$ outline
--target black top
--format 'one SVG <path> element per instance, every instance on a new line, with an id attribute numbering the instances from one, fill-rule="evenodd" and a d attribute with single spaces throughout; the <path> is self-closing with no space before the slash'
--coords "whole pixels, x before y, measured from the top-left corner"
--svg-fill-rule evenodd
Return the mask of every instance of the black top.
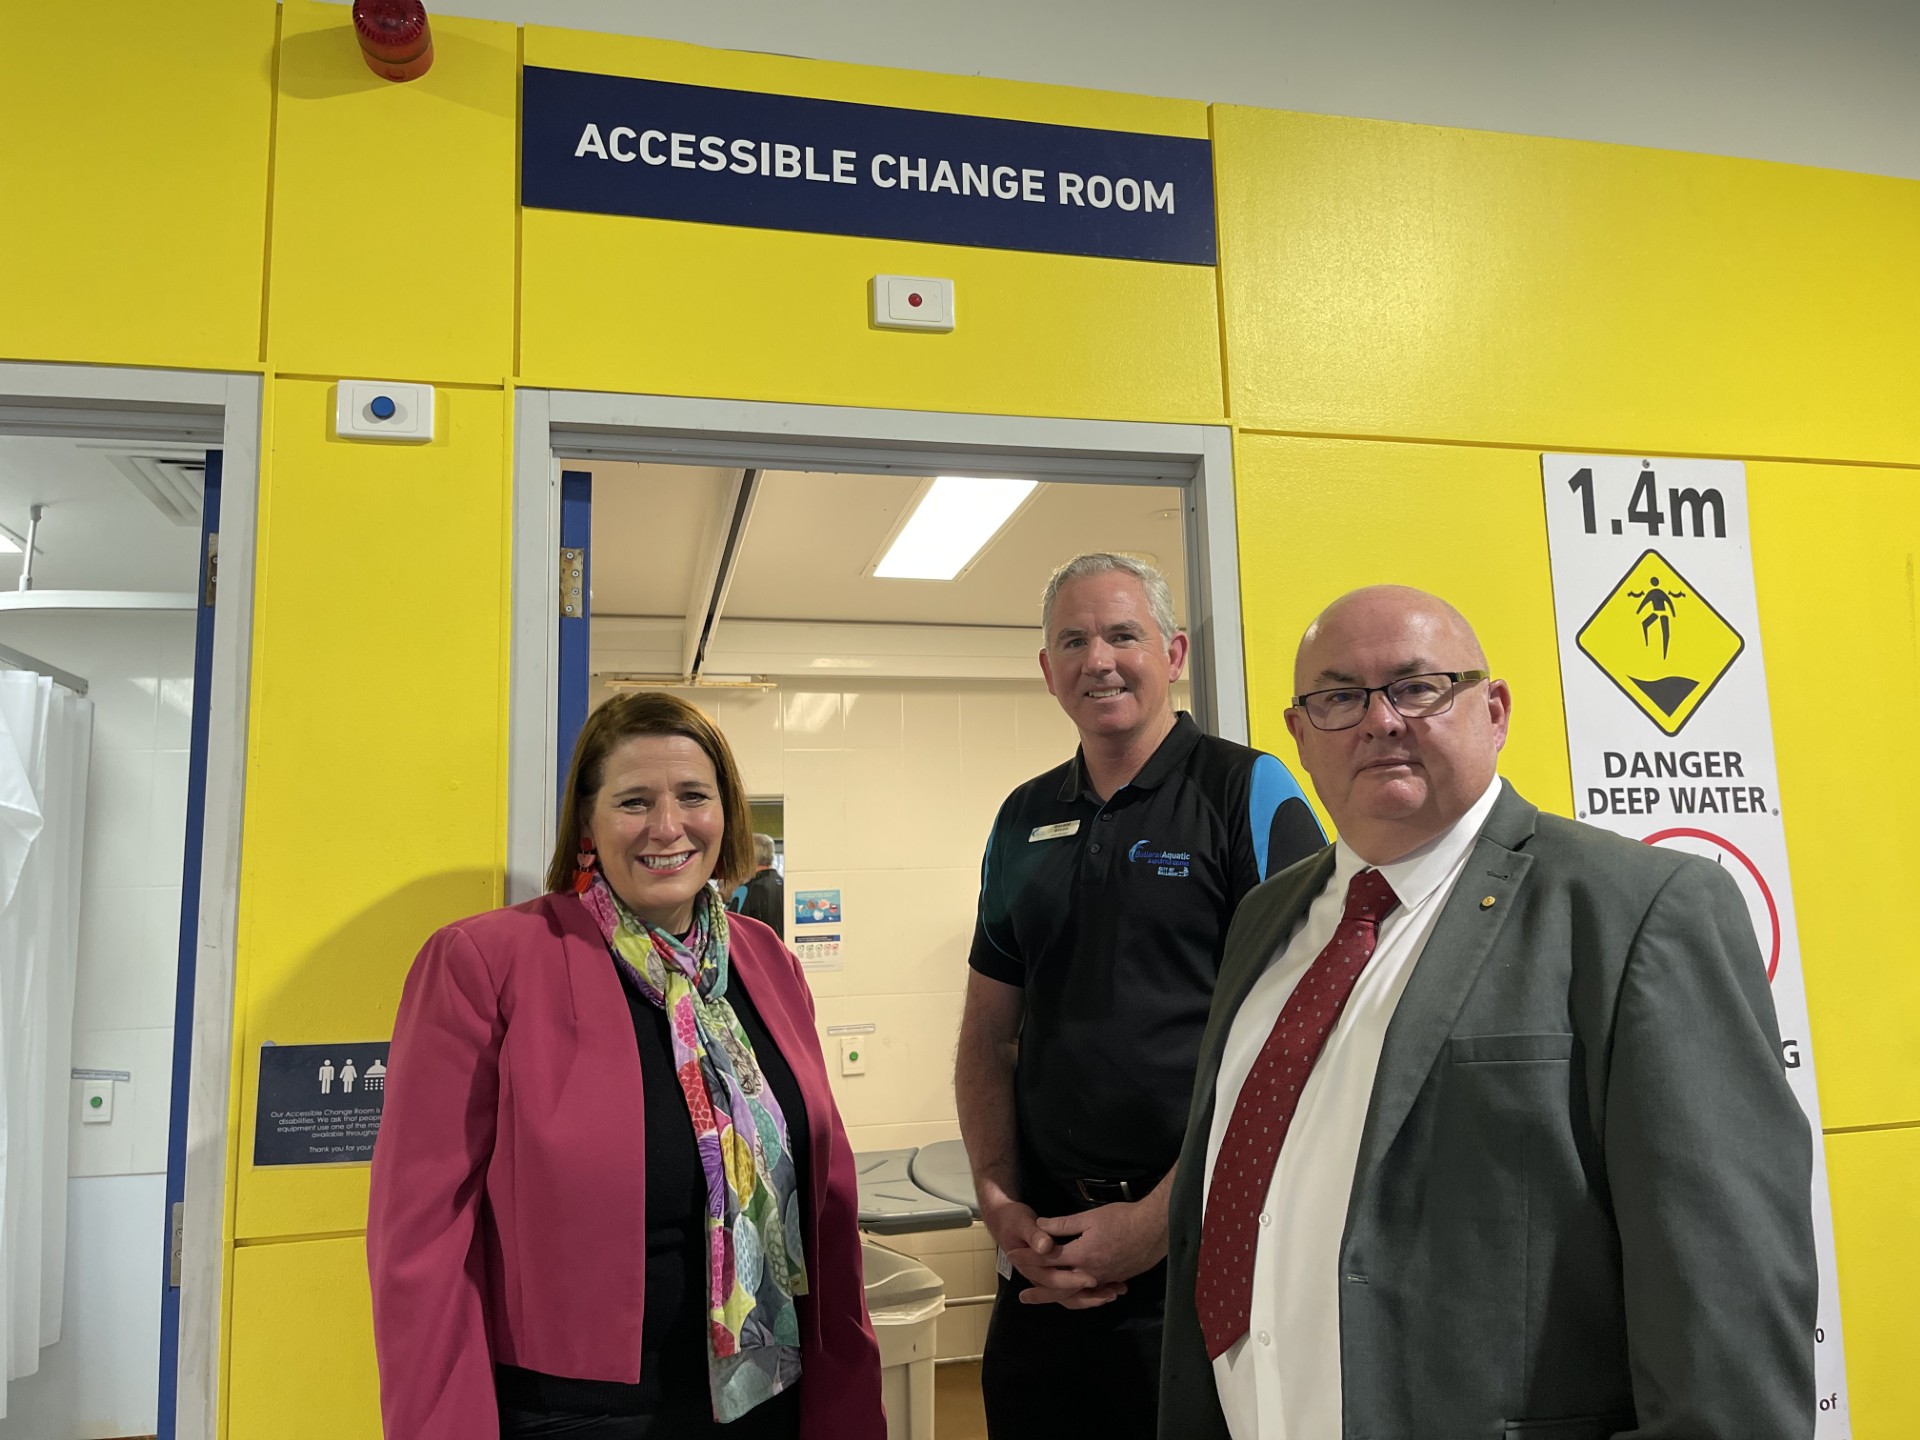
<path id="1" fill-rule="evenodd" d="M 1273 756 L 1203 733 L 1185 712 L 1139 774 L 1103 805 L 1086 786 L 1080 755 L 1015 789 L 999 810 L 987 847 L 970 965 L 984 975 L 1026 990 L 1014 1091 L 1024 1170 L 1069 1179 L 1156 1180 L 1174 1165 L 1182 1141 L 1198 1052 L 1229 922 L 1239 900 L 1259 881 L 1323 847 L 1325 839 L 1292 774 Z"/>
<path id="2" fill-rule="evenodd" d="M 640 996 L 622 973 L 622 987 L 632 1013 L 641 1064 L 646 1145 L 646 1206 L 647 1256 L 640 1378 L 634 1385 L 550 1376 L 506 1366 L 497 1367 L 501 1406 L 568 1414 L 648 1415 L 676 1421 L 673 1436 L 699 1436 L 712 1426 L 707 1353 L 706 1182 L 688 1109 L 676 1075 L 667 1013 Z M 793 1075 L 736 975 L 726 991 L 786 1121 L 804 1218 L 811 1213 L 808 1111 Z M 792 1410 L 784 1393 L 715 1433 L 730 1437 L 762 1434 L 754 1418 L 766 1410 L 763 1424 Z M 765 1434 L 798 1433 L 774 1428 Z"/>

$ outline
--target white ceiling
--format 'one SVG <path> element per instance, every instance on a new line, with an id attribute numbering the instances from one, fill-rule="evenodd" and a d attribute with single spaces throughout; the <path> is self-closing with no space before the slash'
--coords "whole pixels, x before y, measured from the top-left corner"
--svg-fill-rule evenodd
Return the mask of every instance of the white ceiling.
<path id="1" fill-rule="evenodd" d="M 1054 568 L 1084 550 L 1122 550 L 1153 555 L 1174 592 L 1177 619 L 1185 623 L 1186 585 L 1179 489 L 1130 485 L 1046 483 L 966 572 L 953 582 L 878 579 L 866 574 L 925 478 L 767 471 L 762 476 L 723 613 L 725 619 L 1037 627 L 1041 593 Z M 739 472 L 619 463 L 594 463 L 593 614 L 685 618 L 691 585 L 726 537 L 714 519 L 719 494 Z"/>
<path id="2" fill-rule="evenodd" d="M 782 0 L 687 4 L 682 0 L 432 0 L 430 12 L 653 37 L 711 46 L 963 75 L 979 75 L 1287 109 L 1703 152 L 1920 178 L 1920 4 L 1913 0 L 1407 0 L 1050 0 L 839 0 L 829 5 L 798 5 Z"/>
<path id="3" fill-rule="evenodd" d="M 129 472 L 133 454 L 177 462 L 202 458 L 192 447 L 23 437 L 0 435 L 0 525 L 22 538 L 27 534 L 31 504 L 47 506 L 39 528 L 33 577 L 35 589 L 93 589 L 186 592 L 194 590 L 198 571 L 199 527 L 197 516 L 188 524 L 176 524 L 144 495 Z M 0 553 L 0 589 L 15 589 L 24 555 Z"/>
<path id="4" fill-rule="evenodd" d="M 594 612 L 613 615 L 684 616 L 701 555 L 715 549 L 724 536 L 712 534 L 719 496 L 738 471 L 702 467 L 642 466 L 620 463 L 568 464 L 567 471 L 586 469 L 593 474 L 592 596 Z"/>

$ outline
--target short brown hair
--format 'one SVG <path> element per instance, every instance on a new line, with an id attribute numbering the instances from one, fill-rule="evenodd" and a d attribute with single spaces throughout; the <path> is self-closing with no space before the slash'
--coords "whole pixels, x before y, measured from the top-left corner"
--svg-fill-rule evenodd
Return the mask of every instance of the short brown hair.
<path id="1" fill-rule="evenodd" d="M 713 874 L 724 890 L 754 874 L 753 835 L 750 810 L 739 771 L 724 736 L 706 715 L 683 699 L 660 690 L 618 694 L 598 707 L 588 718 L 577 739 L 560 808 L 554 852 L 546 878 L 549 892 L 572 889 L 578 843 L 586 831 L 585 818 L 602 786 L 606 759 L 622 742 L 640 736 L 683 736 L 697 743 L 713 764 L 722 803 L 723 829 L 719 859 Z"/>
<path id="2" fill-rule="evenodd" d="M 1158 569 L 1131 555 L 1111 552 L 1090 552 L 1079 555 L 1055 570 L 1044 590 L 1042 600 L 1043 642 L 1051 646 L 1051 616 L 1059 590 L 1070 582 L 1112 572 L 1126 573 L 1140 584 L 1148 605 L 1150 615 L 1164 643 L 1171 641 L 1180 628 L 1176 623 L 1170 589 L 1167 580 Z"/>

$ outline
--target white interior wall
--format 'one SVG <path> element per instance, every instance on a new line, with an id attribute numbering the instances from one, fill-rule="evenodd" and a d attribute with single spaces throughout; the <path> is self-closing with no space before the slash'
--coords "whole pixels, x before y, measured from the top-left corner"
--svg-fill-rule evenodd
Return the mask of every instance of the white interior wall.
<path id="1" fill-rule="evenodd" d="M 704 689 L 680 692 L 712 716 L 729 740 L 750 794 L 784 798 L 786 891 L 837 889 L 842 892 L 842 968 L 809 974 L 831 1070 L 839 1048 L 825 1033 L 829 1025 L 872 1023 L 866 1075 L 833 1078 L 837 1101 L 856 1151 L 922 1144 L 958 1136 L 950 1068 L 966 977 L 981 856 L 994 812 L 1013 786 L 1069 757 L 1076 743 L 1073 728 L 1036 676 L 1032 681 L 787 682 L 772 690 Z"/>
<path id="2" fill-rule="evenodd" d="M 1913 0 L 1615 0 L 1603 5 L 1544 0 L 1159 0 L 969 0 L 838 0 L 831 6 L 797 6 L 770 0 L 687 6 L 666 0 L 433 0 L 430 12 L 679 40 L 711 46 L 948 73 L 991 76 L 1285 109 L 1641 145 L 1920 178 L 1920 4 Z"/>
<path id="3" fill-rule="evenodd" d="M 0 1440 L 87 1440 L 152 1433 L 155 1428 L 164 1189 L 194 647 L 194 616 L 187 612 L 27 613 L 0 614 L 0 641 L 86 679 L 95 710 L 82 880 L 82 912 L 74 1026 L 73 1066 L 131 1071 L 132 1081 L 116 1083 L 111 1123 L 81 1124 L 80 1082 L 71 1082 L 68 1249 L 64 1322 L 61 1341 L 42 1351 L 40 1372 L 12 1383 Z"/>

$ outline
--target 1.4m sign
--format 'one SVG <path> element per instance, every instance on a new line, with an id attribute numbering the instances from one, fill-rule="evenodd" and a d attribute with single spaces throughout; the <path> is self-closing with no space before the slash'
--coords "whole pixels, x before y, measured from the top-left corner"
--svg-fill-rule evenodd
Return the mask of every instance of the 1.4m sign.
<path id="1" fill-rule="evenodd" d="M 1782 1041 L 1781 1064 L 1817 1138 L 1821 1131 L 1750 554 L 1744 468 L 1737 462 L 1545 454 L 1542 471 L 1570 762 L 1578 818 L 1635 840 L 1697 854 L 1725 869 L 1745 898 L 1772 993 Z M 1846 1440 L 1850 1426 L 1824 1151 L 1816 1143 L 1812 1200 L 1820 1277 L 1814 1342 L 1819 1401 L 1815 1440 Z"/>

